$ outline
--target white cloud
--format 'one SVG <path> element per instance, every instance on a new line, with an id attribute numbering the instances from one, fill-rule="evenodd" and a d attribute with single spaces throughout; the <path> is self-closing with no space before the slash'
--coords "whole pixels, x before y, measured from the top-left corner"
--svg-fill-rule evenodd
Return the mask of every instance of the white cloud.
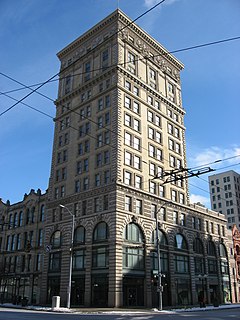
<path id="1" fill-rule="evenodd" d="M 192 167 L 203 166 L 211 164 L 215 165 L 214 166 L 214 168 L 223 167 L 233 164 L 235 164 L 240 161 L 240 147 L 238 146 L 232 146 L 232 148 L 222 148 L 215 146 L 211 147 L 203 150 L 194 155 L 192 155 L 189 159 L 189 166 Z"/>
<path id="2" fill-rule="evenodd" d="M 191 194 L 190 197 L 190 203 L 194 204 L 195 203 L 200 203 L 207 207 L 210 207 L 210 202 L 209 197 L 205 197 L 201 195 L 193 194 Z"/>

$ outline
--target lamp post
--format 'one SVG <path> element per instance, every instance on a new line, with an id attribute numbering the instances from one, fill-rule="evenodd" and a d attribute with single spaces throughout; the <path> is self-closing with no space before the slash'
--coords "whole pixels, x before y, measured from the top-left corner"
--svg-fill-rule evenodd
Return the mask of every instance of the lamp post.
<path id="1" fill-rule="evenodd" d="M 199 274 L 199 280 L 201 280 L 202 288 L 202 297 L 200 297 L 200 307 L 204 307 L 202 308 L 206 307 L 205 302 L 205 292 L 204 281 L 207 277 L 207 275 L 205 274 L 201 275 L 203 274 Z"/>
<path id="2" fill-rule="evenodd" d="M 61 204 L 59 206 L 62 208 L 66 209 L 68 212 L 72 217 L 72 225 L 71 236 L 70 253 L 69 271 L 68 285 L 67 290 L 67 306 L 68 310 L 70 308 L 71 296 L 71 289 L 72 273 L 73 255 L 73 247 L 74 235 L 74 231 L 75 217 L 69 209 L 65 206 Z"/>
<path id="3" fill-rule="evenodd" d="M 158 286 L 157 286 L 159 294 L 158 298 L 159 298 L 158 304 L 158 308 L 161 312 L 162 308 L 162 296 L 163 292 L 162 279 L 161 264 L 161 257 L 160 246 L 160 242 L 158 230 L 158 214 L 165 205 L 165 204 L 170 203 L 172 202 L 170 201 L 164 201 L 162 205 L 160 207 L 156 212 L 155 216 L 156 226 L 156 238 L 157 250 L 158 268 Z"/>

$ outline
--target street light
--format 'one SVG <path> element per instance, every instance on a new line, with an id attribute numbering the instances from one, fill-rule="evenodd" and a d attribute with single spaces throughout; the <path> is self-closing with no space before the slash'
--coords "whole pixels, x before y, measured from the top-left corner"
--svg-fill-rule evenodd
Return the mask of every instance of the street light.
<path id="1" fill-rule="evenodd" d="M 157 286 L 159 294 L 158 308 L 161 312 L 162 308 L 162 297 L 163 291 L 162 280 L 161 265 L 160 245 L 160 242 L 158 230 L 158 214 L 165 205 L 165 204 L 169 203 L 173 203 L 170 201 L 164 201 L 162 205 L 160 207 L 156 212 L 155 216 L 156 224 L 156 237 L 157 249 L 158 267 L 158 286 Z"/>
<path id="2" fill-rule="evenodd" d="M 68 310 L 70 308 L 71 294 L 71 287 L 72 273 L 73 255 L 73 247 L 74 235 L 74 231 L 75 217 L 69 209 L 65 206 L 61 204 L 59 205 L 61 208 L 65 208 L 72 217 L 72 225 L 71 236 L 70 253 L 69 271 L 69 275 L 67 291 L 67 306 Z"/>
<path id="3" fill-rule="evenodd" d="M 204 280 L 206 280 L 207 276 L 206 274 L 199 274 L 199 277 L 198 275 L 200 282 L 201 280 L 202 288 L 202 296 L 200 296 L 200 307 L 206 307 L 205 302 L 205 293 Z"/>

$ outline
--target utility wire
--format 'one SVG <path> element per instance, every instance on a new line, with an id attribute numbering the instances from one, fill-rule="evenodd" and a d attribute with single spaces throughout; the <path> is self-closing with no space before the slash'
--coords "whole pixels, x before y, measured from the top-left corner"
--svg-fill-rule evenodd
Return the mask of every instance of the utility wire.
<path id="1" fill-rule="evenodd" d="M 238 40 L 240 39 L 240 36 L 236 37 L 234 37 L 206 43 L 189 47 L 187 47 L 179 49 L 173 51 L 169 51 L 165 53 L 153 55 L 153 57 L 159 57 L 159 56 L 163 57 L 170 54 L 191 50 L 204 47 L 218 44 L 231 41 Z M 8 94 L 14 92 L 32 88 L 33 87 L 40 85 L 44 83 L 36 83 L 38 84 L 33 84 L 28 86 L 24 85 L 23 84 L 24 88 L 19 88 L 4 92 L 4 93 Z M 124 66 L 130 62 L 122 62 L 124 63 L 113 64 L 109 66 L 108 67 L 108 68 L 120 66 Z M 62 80 L 68 77 L 66 76 L 62 76 L 57 79 L 53 79 L 48 81 L 48 83 Z M 82 72 L 73 74 L 72 77 L 73 77 L 81 75 L 88 73 L 85 71 Z M 138 58 L 134 59 L 134 62 L 141 61 L 147 59 L 147 57 L 142 57 L 144 58 Z M 91 70 L 91 72 L 100 71 L 102 70 L 102 66 L 101 68 L 96 68 Z M 13 80 L 14 79 L 7 75 L 2 72 L 0 72 L 1 75 Z M 20 84 L 22 83 L 15 81 Z M 63 71 L 62 69 L 61 74 Z M 3 94 L 2 92 L 0 95 Z"/>
<path id="2" fill-rule="evenodd" d="M 210 166 L 208 165 L 219 163 L 224 161 L 231 160 L 235 158 L 240 157 L 240 154 L 226 158 L 222 159 L 218 159 L 212 162 L 210 162 L 206 164 L 201 165 L 193 167 L 190 169 L 195 169 L 200 168 L 204 166 Z"/>
<path id="3" fill-rule="evenodd" d="M 30 87 L 32 86 L 28 86 L 9 76 L 1 72 L 0 71 L 0 75 L 1 75 L 9 79 L 10 80 L 15 82 L 19 84 L 25 88 L 23 89 L 28 89 L 32 91 L 33 92 L 38 93 L 36 94 L 40 95 L 45 98 L 53 102 L 54 102 L 54 99 L 51 98 L 46 95 L 41 93 L 37 91 L 33 91 L 35 90 Z M 3 94 L 5 93 L 0 93 Z"/>
<path id="4" fill-rule="evenodd" d="M 214 169 L 216 171 L 222 170 L 230 167 L 239 166 L 240 164 L 240 163 L 236 163 L 236 164 L 231 165 L 220 168 Z M 210 191 L 207 191 L 195 185 L 190 184 L 193 186 L 207 193 L 211 196 L 212 195 Z M 209 181 L 208 181 L 203 178 L 198 177 L 198 179 L 199 179 L 205 182 L 209 185 Z M 227 191 L 217 185 L 213 185 L 213 186 L 218 187 L 223 191 L 225 192 Z M 223 198 L 221 196 L 219 200 L 222 200 L 226 202 L 226 201 L 230 201 L 225 199 L 227 198 Z M 234 205 L 238 207 L 240 206 L 236 203 L 233 203 L 233 205 Z M 237 197 L 237 194 L 235 193 L 232 194 L 236 197 Z"/>
<path id="5" fill-rule="evenodd" d="M 54 117 L 42 111 L 41 110 L 34 107 L 21 101 L 21 102 L 15 98 L 5 93 L 0 92 L 0 94 L 4 95 L 4 96 L 8 97 L 8 98 L 20 103 L 25 106 L 31 109 L 52 119 L 54 119 Z"/>
<path id="6" fill-rule="evenodd" d="M 191 168 L 191 170 L 196 168 L 200 168 L 208 165 L 217 163 L 221 161 L 224 161 L 235 158 L 240 156 L 240 155 L 236 155 L 238 156 L 235 156 L 224 159 L 217 160 L 213 162 L 198 166 Z M 72 112 L 84 118 L 90 122 L 95 123 L 93 124 L 98 125 L 98 123 L 90 118 L 87 117 L 82 115 L 78 112 L 72 109 L 68 109 Z M 24 105 L 28 107 L 30 107 L 29 108 L 49 117 L 54 120 L 54 118 L 48 114 L 43 112 L 40 110 L 27 104 L 23 103 L 22 104 Z M 105 129 L 104 128 L 108 131 L 113 133 L 124 139 L 124 137 L 123 136 L 108 128 L 103 126 L 101 129 Z M 25 87 L 29 89 L 29 87 L 22 83 L 6 75 L 9 79 L 20 84 Z M 0 92 L 0 94 L 7 96 L 9 98 L 15 100 L 13 101 L 18 101 L 18 100 L 10 96 L 5 93 Z M 88 133 L 85 134 L 92 138 L 94 138 L 97 142 L 97 138 L 93 136 Z M 149 149 L 142 146 L 141 148 L 146 151 L 149 152 Z M 71 125 L 70 127 L 75 130 L 78 131 L 80 130 L 76 128 Z M 170 163 L 168 159 L 164 159 L 163 157 L 162 161 L 164 161 L 164 160 L 169 163 Z M 54 101 L 54 100 L 46 96 L 43 97 L 45 97 L 52 101 Z M 107 145 L 113 148 L 114 147 L 109 144 L 105 144 Z M 56 120 L 54 121 L 59 121 L 60 123 L 60 120 Z M 3 75 L 4 74 L 0 72 L 0 74 L 2 74 Z M 32 90 L 31 87 L 30 90 Z M 115 148 L 116 150 L 118 149 L 116 148 Z"/>
<path id="7" fill-rule="evenodd" d="M 10 107 L 5 110 L 1 113 L 0 112 L 0 117 L 10 110 L 16 106 L 21 102 L 38 90 L 50 81 L 56 77 L 62 72 L 63 72 L 68 68 L 73 65 L 77 62 L 82 59 L 94 50 L 100 46 L 102 46 L 103 43 L 99 43 L 98 45 L 90 50 L 81 57 L 80 57 L 74 61 L 68 66 L 66 67 L 62 70 L 51 77 L 29 93 L 22 98 L 17 102 Z M 130 22 L 125 26 L 112 35 L 107 39 L 104 42 L 108 41 L 111 37 L 112 38 L 120 32 L 126 28 L 127 28 L 136 21 L 154 9 L 161 4 L 167 0 L 162 0 L 152 7 L 144 12 L 139 16 Z"/>

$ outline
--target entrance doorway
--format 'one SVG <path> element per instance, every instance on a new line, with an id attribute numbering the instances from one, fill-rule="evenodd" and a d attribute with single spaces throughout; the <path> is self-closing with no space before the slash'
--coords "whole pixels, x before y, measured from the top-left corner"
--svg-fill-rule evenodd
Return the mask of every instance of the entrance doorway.
<path id="1" fill-rule="evenodd" d="M 127 277 L 123 279 L 123 302 L 124 306 L 131 307 L 144 306 L 144 279 L 142 278 L 133 278 Z"/>

